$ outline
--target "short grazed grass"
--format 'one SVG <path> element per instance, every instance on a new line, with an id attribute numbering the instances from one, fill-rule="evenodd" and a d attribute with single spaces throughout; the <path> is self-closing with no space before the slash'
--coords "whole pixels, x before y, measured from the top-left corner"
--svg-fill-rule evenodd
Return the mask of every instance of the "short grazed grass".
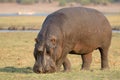
<path id="1" fill-rule="evenodd" d="M 81 57 L 77 55 L 68 55 L 69 58 L 72 64 L 72 71 L 70 72 L 65 73 L 61 72 L 58 72 L 50 74 L 39 74 L 33 73 L 32 68 L 32 67 L 34 63 L 33 51 L 34 45 L 34 39 L 37 35 L 37 32 L 15 32 L 11 33 L 7 32 L 1 32 L 0 35 L 0 80 L 119 80 L 120 78 L 120 41 L 120 33 L 113 33 L 112 41 L 111 46 L 109 52 L 109 58 L 110 70 L 101 71 L 100 68 L 100 56 L 98 51 L 94 51 L 93 54 L 93 61 L 91 65 L 91 69 L 88 71 L 80 71 L 81 61 Z"/>

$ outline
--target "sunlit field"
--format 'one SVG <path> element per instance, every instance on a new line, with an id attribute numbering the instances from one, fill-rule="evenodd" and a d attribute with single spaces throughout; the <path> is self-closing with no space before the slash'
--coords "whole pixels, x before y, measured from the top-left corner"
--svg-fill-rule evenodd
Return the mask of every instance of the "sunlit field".
<path id="1" fill-rule="evenodd" d="M 0 17 L 0 29 L 39 29 L 41 26 L 46 17 L 44 16 L 8 16 L 6 17 Z M 106 15 L 106 16 L 108 19 L 113 29 L 119 29 L 120 31 L 120 14 L 109 14 L 111 15 Z"/>
<path id="2" fill-rule="evenodd" d="M 15 32 L 11 33 L 7 32 L 1 32 L 0 35 L 0 80 L 120 80 L 120 33 L 113 33 L 111 46 L 109 52 L 109 60 L 110 68 L 109 70 L 101 71 L 100 68 L 100 56 L 98 51 L 94 51 L 93 54 L 93 60 L 91 65 L 91 69 L 88 71 L 80 71 L 81 63 L 81 57 L 77 55 L 68 55 L 72 65 L 72 69 L 71 72 L 64 73 L 62 72 L 58 72 L 50 74 L 39 74 L 33 73 L 32 69 L 34 62 L 33 52 L 34 46 L 34 39 L 37 35 L 37 32 Z"/>
<path id="3" fill-rule="evenodd" d="M 112 28 L 117 29 L 119 29 L 120 31 L 120 14 L 115 14 L 117 15 L 114 14 L 112 15 L 108 15 L 106 16 L 110 23 L 112 27 Z"/>
<path id="4" fill-rule="evenodd" d="M 3 29 L 39 29 L 41 26 L 45 18 L 44 16 L 2 16 L 4 17 L 0 17 L 0 28 Z"/>

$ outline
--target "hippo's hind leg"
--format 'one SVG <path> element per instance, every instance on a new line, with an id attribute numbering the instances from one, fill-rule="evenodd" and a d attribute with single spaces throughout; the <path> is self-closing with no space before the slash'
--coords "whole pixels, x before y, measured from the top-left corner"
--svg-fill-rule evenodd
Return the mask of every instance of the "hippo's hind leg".
<path id="1" fill-rule="evenodd" d="M 108 48 L 99 48 L 99 50 L 101 54 L 101 68 L 102 70 L 105 69 L 109 68 L 108 61 Z"/>
<path id="2" fill-rule="evenodd" d="M 65 72 L 66 72 L 70 71 L 71 67 L 71 65 L 69 59 L 66 57 L 63 63 L 64 71 Z"/>
<path id="3" fill-rule="evenodd" d="M 81 55 L 82 59 L 82 65 L 81 70 L 89 70 L 91 62 L 92 62 L 92 51 L 91 53 L 83 54 Z"/>

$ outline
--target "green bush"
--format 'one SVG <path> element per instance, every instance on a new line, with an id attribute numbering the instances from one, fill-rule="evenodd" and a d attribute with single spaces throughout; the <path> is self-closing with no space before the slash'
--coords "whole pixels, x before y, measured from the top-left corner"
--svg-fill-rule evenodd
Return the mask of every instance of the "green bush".
<path id="1" fill-rule="evenodd" d="M 16 2 L 16 0 L 8 0 L 8 2 Z"/>
<path id="2" fill-rule="evenodd" d="M 22 4 L 32 4 L 36 2 L 35 0 L 20 0 L 19 3 Z"/>
<path id="3" fill-rule="evenodd" d="M 60 0 L 59 2 L 59 6 L 65 6 L 66 4 L 66 0 Z"/>
<path id="4" fill-rule="evenodd" d="M 97 4 L 107 4 L 112 1 L 110 0 L 91 0 L 92 3 Z"/>
<path id="5" fill-rule="evenodd" d="M 16 0 L 0 0 L 0 2 L 16 2 Z"/>
<path id="6" fill-rule="evenodd" d="M 92 2 L 89 0 L 81 0 L 80 3 L 84 5 L 89 4 Z"/>

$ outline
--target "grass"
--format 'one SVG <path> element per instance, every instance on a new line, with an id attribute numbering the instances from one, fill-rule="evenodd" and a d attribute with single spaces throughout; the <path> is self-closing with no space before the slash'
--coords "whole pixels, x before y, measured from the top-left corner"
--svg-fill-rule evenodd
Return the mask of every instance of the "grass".
<path id="1" fill-rule="evenodd" d="M 112 28 L 116 29 L 115 28 L 120 30 L 120 14 L 115 14 L 117 15 L 108 15 L 106 16 L 108 19 L 112 27 Z"/>
<path id="2" fill-rule="evenodd" d="M 80 71 L 81 61 L 81 60 L 80 56 L 72 55 L 68 55 L 69 58 L 72 64 L 72 71 L 67 73 L 60 72 L 49 74 L 37 74 L 33 73 L 32 68 L 34 62 L 33 54 L 34 42 L 35 44 L 34 39 L 37 35 L 37 32 L 16 32 L 12 33 L 6 32 L 1 32 L 0 35 L 0 80 L 38 80 L 36 79 L 41 80 L 89 80 L 119 80 L 120 78 L 120 58 L 120 33 L 113 33 L 112 41 L 111 46 L 109 52 L 109 58 L 110 70 L 101 71 L 100 68 L 100 56 L 98 51 L 94 51 L 93 54 L 93 61 L 91 65 L 91 70 L 87 71 Z"/>
<path id="3" fill-rule="evenodd" d="M 10 16 L 8 17 L 0 17 L 0 29 L 39 29 L 41 26 L 45 18 L 46 17 L 40 16 L 11 16 L 13 17 Z M 117 15 L 112 14 L 114 15 L 107 15 L 107 17 L 109 21 L 112 26 L 113 29 L 119 29 L 120 31 L 120 14 L 115 14 Z"/>
<path id="4" fill-rule="evenodd" d="M 3 29 L 13 28 L 20 29 L 24 29 L 22 28 L 29 29 L 39 29 L 43 22 L 45 18 L 46 17 L 40 16 L 8 16 L 4 17 L 0 17 L 0 28 Z"/>

